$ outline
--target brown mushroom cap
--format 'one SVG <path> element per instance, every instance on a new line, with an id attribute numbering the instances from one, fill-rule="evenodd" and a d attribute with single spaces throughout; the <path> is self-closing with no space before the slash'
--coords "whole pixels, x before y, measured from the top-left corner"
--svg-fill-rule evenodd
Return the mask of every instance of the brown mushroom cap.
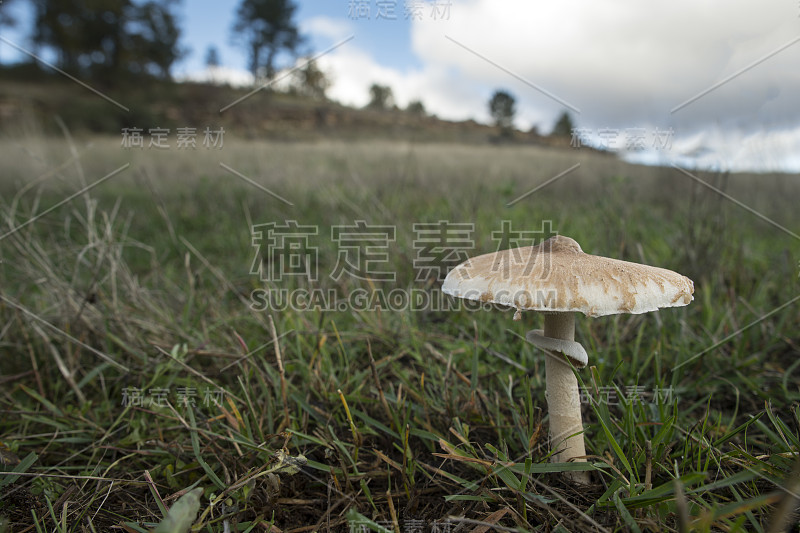
<path id="1" fill-rule="evenodd" d="M 447 276 L 442 287 L 442 292 L 456 297 L 511 306 L 517 309 L 556 312 L 580 312 L 592 317 L 624 313 L 638 314 L 653 311 L 663 307 L 685 306 L 693 300 L 693 281 L 671 270 L 586 254 L 573 239 L 560 235 L 551 238 L 536 246 L 505 250 L 472 258 L 454 268 Z"/>

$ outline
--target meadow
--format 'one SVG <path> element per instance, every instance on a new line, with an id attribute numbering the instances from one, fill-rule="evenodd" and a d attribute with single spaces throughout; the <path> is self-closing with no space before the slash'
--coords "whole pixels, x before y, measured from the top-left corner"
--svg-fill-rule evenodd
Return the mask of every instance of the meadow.
<path id="1" fill-rule="evenodd" d="M 226 136 L 222 148 L 171 149 L 124 149 L 118 137 L 47 137 L 25 130 L 0 142 L 0 525 L 0 531 L 147 531 L 160 522 L 179 497 L 197 486 L 203 491 L 193 531 L 781 531 L 796 527 L 800 474 L 800 255 L 800 182 L 797 175 L 742 175 L 630 165 L 594 151 L 530 146 L 340 140 L 282 143 Z M 694 302 L 655 313 L 577 319 L 576 338 L 589 352 L 589 366 L 579 371 L 588 460 L 584 465 L 550 463 L 542 353 L 524 340 L 525 332 L 542 326 L 542 316 L 528 311 L 516 322 L 509 310 L 459 306 L 438 291 L 442 276 L 463 258 L 515 245 L 534 244 L 556 233 L 575 238 L 588 253 L 670 268 L 694 280 Z M 592 486 L 574 486 L 562 472 L 583 467 L 591 471 Z M 302 298 L 264 305 L 263 294 L 332 295 L 330 300 Z M 416 305 L 403 294 L 429 298 Z"/>

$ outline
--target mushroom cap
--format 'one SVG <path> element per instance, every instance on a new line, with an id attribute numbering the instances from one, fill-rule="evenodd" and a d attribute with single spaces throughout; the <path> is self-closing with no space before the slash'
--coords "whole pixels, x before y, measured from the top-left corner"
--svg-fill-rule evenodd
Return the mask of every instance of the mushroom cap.
<path id="1" fill-rule="evenodd" d="M 685 306 L 693 300 L 694 285 L 691 279 L 666 269 L 598 256 L 584 253 L 576 241 L 568 237 L 557 235 L 535 246 L 505 250 L 474 257 L 449 271 L 441 290 L 448 295 L 473 300 L 510 306 L 518 309 L 554 312 L 580 312 L 592 317 L 623 313 L 638 314 L 653 311 L 663 307 Z"/>

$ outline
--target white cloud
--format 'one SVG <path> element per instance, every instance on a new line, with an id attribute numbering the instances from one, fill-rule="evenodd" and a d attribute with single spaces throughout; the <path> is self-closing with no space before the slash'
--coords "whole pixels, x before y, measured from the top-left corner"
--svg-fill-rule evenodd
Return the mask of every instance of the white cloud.
<path id="1" fill-rule="evenodd" d="M 331 77 L 332 86 L 328 92 L 329 97 L 344 104 L 359 107 L 368 104 L 370 84 L 377 83 L 391 87 L 397 105 L 402 108 L 412 101 L 421 100 L 429 111 L 446 118 L 462 120 L 487 115 L 483 110 L 486 106 L 484 95 L 475 88 L 475 83 L 465 79 L 460 84 L 461 75 L 449 67 L 433 64 L 417 69 L 402 70 L 381 65 L 370 52 L 362 48 L 357 38 L 330 53 L 319 58 L 317 62 L 320 68 Z M 349 21 L 319 16 L 300 23 L 303 31 L 334 43 L 356 33 Z"/>
<path id="2" fill-rule="evenodd" d="M 311 34 L 334 41 L 341 41 L 354 33 L 353 25 L 349 20 L 322 16 L 317 16 L 303 21 L 299 24 L 301 34 Z"/>
<path id="3" fill-rule="evenodd" d="M 794 128 L 771 130 L 764 129 L 747 132 L 740 130 L 723 130 L 713 127 L 703 132 L 676 138 L 669 150 L 654 150 L 632 151 L 622 154 L 626 161 L 649 164 L 668 164 L 673 163 L 683 167 L 735 171 L 753 171 L 800 172 L 800 126 Z"/>
<path id="4" fill-rule="evenodd" d="M 632 124 L 644 120 L 690 128 L 701 127 L 709 122 L 734 121 L 738 118 L 776 120 L 800 116 L 800 110 L 791 96 L 800 86 L 800 76 L 796 67 L 800 53 L 800 43 L 790 47 L 673 114 L 670 110 L 797 37 L 800 6 L 789 2 L 752 3 L 746 0 L 679 0 L 671 2 L 630 2 L 622 0 L 587 2 L 575 0 L 547 3 L 512 0 L 503 3 L 475 0 L 454 5 L 449 21 L 422 21 L 412 26 L 413 50 L 427 62 L 456 68 L 473 81 L 511 88 L 527 108 L 550 109 L 554 114 L 563 106 L 445 38 L 450 37 L 580 109 L 580 121 L 593 126 Z"/>
<path id="5" fill-rule="evenodd" d="M 333 84 L 328 93 L 331 98 L 344 104 L 359 107 L 366 105 L 369 99 L 369 87 L 374 83 L 386 85 L 392 89 L 396 104 L 403 109 L 410 101 L 421 100 L 429 111 L 451 119 L 468 119 L 480 114 L 485 104 L 481 96 L 464 84 L 454 83 L 454 74 L 447 69 L 435 65 L 404 71 L 379 65 L 371 55 L 355 46 L 344 45 L 341 50 L 319 59 L 320 67 L 331 74 Z"/>

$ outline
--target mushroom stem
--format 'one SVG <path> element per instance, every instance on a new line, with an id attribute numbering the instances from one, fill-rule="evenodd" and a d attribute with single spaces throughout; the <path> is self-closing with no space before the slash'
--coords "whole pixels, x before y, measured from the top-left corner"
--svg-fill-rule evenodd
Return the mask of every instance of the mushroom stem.
<path id="1" fill-rule="evenodd" d="M 552 448 L 562 450 L 551 457 L 554 462 L 566 462 L 573 458 L 586 456 L 585 450 L 578 384 L 574 373 L 565 356 L 559 353 L 545 352 L 546 394 L 550 424 L 550 439 Z M 573 313 L 569 312 L 545 313 L 544 328 L 544 337 L 574 341 L 575 321 Z M 588 472 L 571 472 L 566 475 L 575 482 L 590 484 Z M 574 459 L 579 462 L 586 459 Z"/>

